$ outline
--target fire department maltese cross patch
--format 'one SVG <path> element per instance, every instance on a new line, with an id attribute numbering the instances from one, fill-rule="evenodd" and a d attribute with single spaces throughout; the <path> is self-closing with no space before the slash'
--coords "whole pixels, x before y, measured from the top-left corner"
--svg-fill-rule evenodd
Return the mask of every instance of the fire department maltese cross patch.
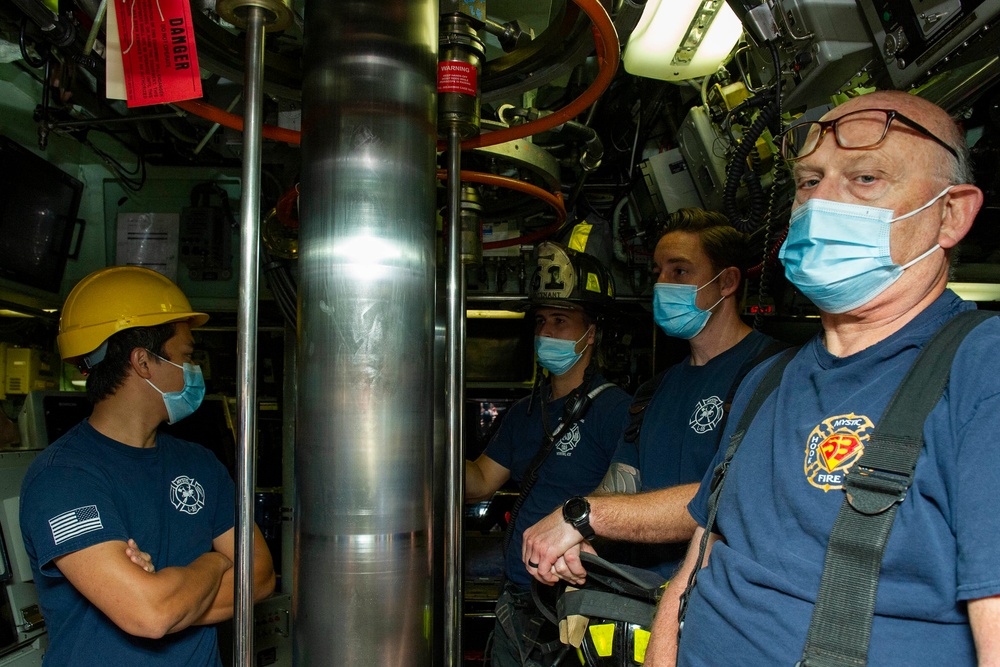
<path id="1" fill-rule="evenodd" d="M 182 475 L 175 478 L 171 483 L 170 494 L 171 502 L 175 508 L 181 512 L 191 515 L 197 514 L 205 505 L 205 492 L 201 484 L 190 477 Z"/>
<path id="2" fill-rule="evenodd" d="M 712 430 L 721 422 L 725 412 L 723 401 L 717 395 L 702 399 L 697 405 L 689 420 L 689 426 L 697 433 L 702 434 Z"/>
<path id="3" fill-rule="evenodd" d="M 805 451 L 804 472 L 810 484 L 825 491 L 836 490 L 843 488 L 844 476 L 862 454 L 874 425 L 867 417 L 851 414 L 827 418 L 810 433 Z"/>
<path id="4" fill-rule="evenodd" d="M 571 456 L 573 451 L 581 441 L 581 434 L 579 426 L 583 421 L 582 419 L 573 424 L 570 428 L 560 439 L 554 446 L 557 456 Z"/>

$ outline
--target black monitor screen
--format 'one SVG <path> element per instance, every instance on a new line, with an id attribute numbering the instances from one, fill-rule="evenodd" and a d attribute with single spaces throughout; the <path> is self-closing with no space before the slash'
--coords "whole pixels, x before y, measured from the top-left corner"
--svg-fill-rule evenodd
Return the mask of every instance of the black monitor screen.
<path id="1" fill-rule="evenodd" d="M 83 184 L 40 157 L 6 137 L 0 136 L 0 217 L 0 277 L 51 292 L 59 292 L 83 190 Z"/>

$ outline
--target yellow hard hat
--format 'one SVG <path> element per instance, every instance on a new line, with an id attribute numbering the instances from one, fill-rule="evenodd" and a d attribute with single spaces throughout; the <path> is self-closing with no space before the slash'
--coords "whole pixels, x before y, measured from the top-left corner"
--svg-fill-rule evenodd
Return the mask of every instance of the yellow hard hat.
<path id="1" fill-rule="evenodd" d="M 189 320 L 192 328 L 203 325 L 209 318 L 207 314 L 192 311 L 189 301 L 180 289 L 169 279 L 156 271 L 136 266 L 116 266 L 97 270 L 80 281 L 69 294 L 61 312 L 57 341 L 62 360 L 71 360 L 91 353 L 115 333 L 129 328 L 155 326 L 172 322 Z"/>

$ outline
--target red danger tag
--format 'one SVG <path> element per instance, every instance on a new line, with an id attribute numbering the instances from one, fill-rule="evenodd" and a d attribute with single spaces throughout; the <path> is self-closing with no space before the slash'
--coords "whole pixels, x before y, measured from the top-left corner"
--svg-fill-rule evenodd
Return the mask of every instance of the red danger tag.
<path id="1" fill-rule="evenodd" d="M 202 97 L 201 81 L 195 46 L 194 28 L 192 24 L 189 0 L 113 0 L 119 29 L 128 106 L 133 107 L 167 103 Z"/>
<path id="2" fill-rule="evenodd" d="M 477 92 L 477 70 L 475 65 L 459 61 L 446 61 L 438 63 L 437 84 L 438 93 L 460 93 L 475 96 Z"/>

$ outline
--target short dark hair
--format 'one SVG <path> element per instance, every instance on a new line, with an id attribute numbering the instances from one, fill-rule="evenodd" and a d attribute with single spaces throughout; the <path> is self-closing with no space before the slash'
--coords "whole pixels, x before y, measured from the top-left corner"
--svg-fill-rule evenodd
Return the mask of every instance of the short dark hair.
<path id="1" fill-rule="evenodd" d="M 143 348 L 166 359 L 165 343 L 176 334 L 176 321 L 151 327 L 134 327 L 117 332 L 107 339 L 107 351 L 102 361 L 94 366 L 87 377 L 87 398 L 94 404 L 114 394 L 124 381 L 127 375 L 132 349 Z"/>
<path id="2" fill-rule="evenodd" d="M 748 268 L 749 240 L 747 235 L 733 227 L 726 216 L 720 213 L 697 208 L 682 208 L 670 215 L 665 224 L 661 227 L 657 236 L 657 243 L 667 233 L 678 231 L 698 234 L 704 251 L 712 264 L 713 269 L 717 272 L 729 267 L 736 267 L 740 272 L 740 282 L 736 290 L 741 288 Z"/>

